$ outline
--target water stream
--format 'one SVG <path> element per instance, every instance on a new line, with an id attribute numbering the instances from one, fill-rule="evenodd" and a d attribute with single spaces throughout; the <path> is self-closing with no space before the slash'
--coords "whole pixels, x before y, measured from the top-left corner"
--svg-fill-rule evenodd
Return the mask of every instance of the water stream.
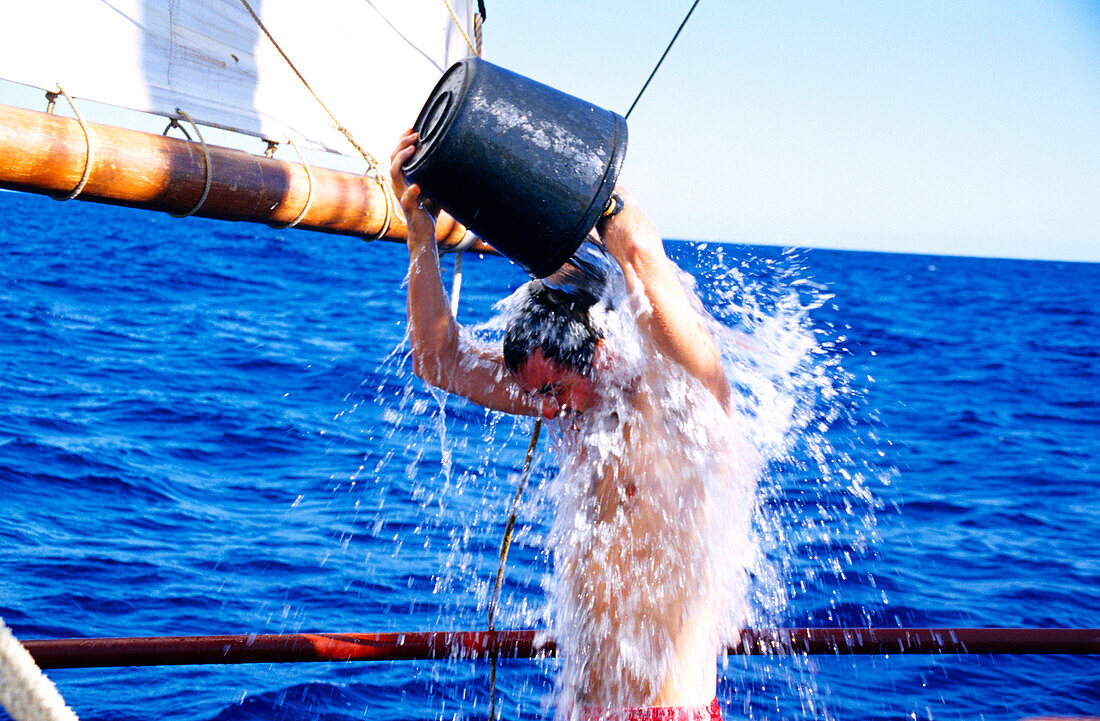
<path id="1" fill-rule="evenodd" d="M 727 261 L 720 251 L 698 288 L 690 275 L 681 276 L 720 347 L 734 398 L 727 412 L 705 388 L 644 342 L 636 321 L 646 310 L 644 299 L 627 297 L 620 278 L 597 251 L 582 252 L 580 261 L 548 281 L 569 292 L 600 297 L 590 312 L 608 350 L 594 372 L 598 387 L 608 390 L 588 413 L 551 420 L 521 517 L 498 628 L 540 626 L 558 641 L 559 658 L 547 672 L 554 688 L 540 690 L 541 706 L 567 718 L 592 697 L 606 705 L 631 706 L 661 690 L 709 701 L 717 661 L 729 674 L 731 661 L 721 652 L 744 626 L 776 624 L 790 598 L 819 575 L 843 574 L 873 537 L 875 501 L 870 489 L 883 473 L 859 467 L 825 440 L 827 431 L 849 422 L 859 399 L 842 367 L 836 339 L 812 328 L 810 314 L 831 298 L 823 289 L 800 280 L 795 257 L 765 269 L 755 261 Z M 481 627 L 495 569 L 490 564 L 503 522 L 500 486 L 514 485 L 519 462 L 514 450 L 502 459 L 502 447 L 519 448 L 530 421 L 485 412 L 436 391 L 431 405 L 416 393 L 400 348 L 383 363 L 381 384 L 359 390 L 360 401 L 380 404 L 386 425 L 375 430 L 392 450 L 377 458 L 368 453 L 352 481 L 389 478 L 393 464 L 403 462 L 411 491 L 405 494 L 390 486 L 376 488 L 371 533 L 381 539 L 393 532 L 393 558 L 412 558 L 403 545 L 424 537 L 419 553 L 446 561 L 430 578 L 441 627 L 463 618 L 473 628 Z M 497 344 L 524 290 L 500 301 L 491 317 L 466 329 L 468 343 Z M 807 667 L 776 680 L 798 689 L 809 717 L 829 718 Z M 402 502 L 419 505 L 421 522 L 415 528 L 391 528 L 383 516 Z M 403 453 L 391 447 L 410 437 L 420 439 Z M 801 476 L 798 494 L 790 495 L 791 474 Z M 470 423 L 484 423 L 477 440 L 470 439 Z M 455 465 L 455 450 L 474 461 Z M 461 423 L 457 441 L 446 430 Z M 430 540 L 449 538 L 446 549 Z"/>

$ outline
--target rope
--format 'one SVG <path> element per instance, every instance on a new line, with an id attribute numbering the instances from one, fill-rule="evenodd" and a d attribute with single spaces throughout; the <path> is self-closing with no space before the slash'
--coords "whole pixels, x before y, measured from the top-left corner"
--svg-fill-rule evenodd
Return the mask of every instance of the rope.
<path id="1" fill-rule="evenodd" d="M 495 632 L 495 615 L 501 595 L 504 574 L 512 537 L 518 514 L 519 503 L 527 482 L 542 425 L 542 418 L 536 418 L 514 497 L 502 541 L 498 569 L 487 613 L 488 629 L 490 633 Z M 496 681 L 498 652 L 490 654 L 490 697 L 488 719 L 494 721 L 496 714 Z M 478 0 L 478 10 L 474 18 L 474 27 L 477 43 L 476 53 L 480 58 L 483 53 L 482 27 L 486 16 L 485 6 L 483 0 Z M 462 250 L 460 249 L 456 258 L 456 271 L 461 268 Z M 473 238 L 468 234 L 462 245 L 472 244 Z"/>
<path id="2" fill-rule="evenodd" d="M 0 704 L 15 721 L 78 721 L 78 717 L 68 706 L 52 682 L 39 669 L 30 653 L 23 647 L 0 617 Z"/>
<path id="3" fill-rule="evenodd" d="M 457 315 L 458 302 L 457 297 L 461 283 L 462 253 L 475 242 L 475 237 L 468 231 L 463 240 L 452 249 L 456 254 L 454 276 L 452 292 L 452 313 Z M 483 57 L 483 25 L 485 17 L 485 8 L 483 0 L 478 0 L 478 10 L 474 13 L 473 25 L 476 47 L 471 45 L 471 50 L 479 57 Z M 465 34 L 462 27 L 447 0 L 443 0 L 457 26 L 470 45 L 469 39 Z"/>
<path id="4" fill-rule="evenodd" d="M 382 239 L 389 230 L 392 222 L 393 214 L 393 210 L 397 201 L 391 185 L 389 181 L 384 182 L 379 174 L 375 173 L 375 181 L 381 188 L 386 205 L 386 213 L 384 221 L 378 232 L 372 237 L 363 236 L 362 239 L 367 242 L 373 242 Z"/>
<path id="5" fill-rule="evenodd" d="M 475 52 L 478 57 L 483 57 L 483 25 L 487 16 L 485 6 L 483 0 L 478 0 L 478 9 L 474 14 L 474 31 L 476 43 L 476 48 Z"/>
<path id="6" fill-rule="evenodd" d="M 441 0 L 450 14 L 455 24 L 470 50 L 475 55 L 480 56 L 480 51 L 470 39 L 463 26 L 453 9 L 448 0 Z"/>
<path id="7" fill-rule="evenodd" d="M 527 482 L 535 450 L 543 422 L 540 417 L 535 422 L 517 488 L 512 501 L 510 512 L 501 547 L 499 563 L 492 596 L 488 608 L 488 631 L 495 632 L 495 614 L 501 594 L 504 573 L 514 527 L 517 519 L 519 503 Z M 490 694 L 489 719 L 491 721 L 495 718 L 495 689 L 497 653 L 490 655 Z"/>
<path id="8" fill-rule="evenodd" d="M 386 204 L 386 214 L 385 219 L 378 233 L 372 237 L 364 237 L 365 241 L 372 242 L 383 238 L 391 227 L 395 204 L 389 181 L 383 172 L 377 159 L 358 143 L 352 134 L 337 118 L 315 91 L 266 26 L 247 0 L 239 0 L 254 21 L 305 88 L 328 116 L 336 128 L 364 159 L 368 166 L 368 173 L 382 189 Z M 462 24 L 447 0 L 442 0 L 472 53 L 480 55 L 481 40 L 479 31 L 477 48 L 471 41 Z"/>
<path id="9" fill-rule="evenodd" d="M 305 171 L 308 182 L 308 189 L 307 198 L 304 206 L 298 215 L 292 220 L 286 223 L 280 224 L 272 224 L 271 227 L 277 229 L 290 229 L 295 227 L 303 219 L 310 209 L 313 197 L 313 176 L 310 167 L 296 144 L 288 136 L 287 141 L 292 146 L 297 154 Z"/>
<path id="10" fill-rule="evenodd" d="M 202 208 L 208 198 L 212 185 L 212 159 L 207 144 L 202 136 L 198 126 L 188 113 L 177 107 L 175 112 L 191 123 L 201 145 L 204 160 L 205 176 L 204 189 L 197 203 L 189 210 L 180 214 L 172 213 L 173 217 L 183 218 L 192 216 Z"/>
<path id="11" fill-rule="evenodd" d="M 685 17 L 652 71 L 623 118 L 628 119 L 631 113 L 645 91 L 677 39 L 680 33 L 698 4 L 700 0 L 695 0 Z"/>
<path id="12" fill-rule="evenodd" d="M 162 133 L 162 136 L 167 136 L 170 130 L 174 128 L 180 130 L 188 141 L 192 141 L 192 138 L 185 128 L 179 124 L 177 119 L 171 116 L 167 125 Z"/>
<path id="13" fill-rule="evenodd" d="M 333 113 L 317 94 L 293 62 L 274 38 L 247 0 L 239 0 L 265 35 L 311 95 L 318 103 L 334 124 L 336 128 L 361 155 L 366 161 L 371 169 L 377 171 L 380 166 L 377 160 L 358 143 L 347 128 L 339 122 Z"/>
<path id="14" fill-rule="evenodd" d="M 89 129 L 75 105 L 72 99 L 59 84 L 58 93 L 65 97 L 73 111 L 76 119 L 79 123 L 84 135 L 86 143 L 86 151 L 85 162 L 81 177 L 75 189 L 66 195 L 51 195 L 52 199 L 63 202 L 74 199 L 80 195 L 89 179 L 92 165 L 92 147 Z M 49 101 L 51 109 L 54 101 L 52 97 Z M 48 99 L 51 94 L 47 93 Z"/>

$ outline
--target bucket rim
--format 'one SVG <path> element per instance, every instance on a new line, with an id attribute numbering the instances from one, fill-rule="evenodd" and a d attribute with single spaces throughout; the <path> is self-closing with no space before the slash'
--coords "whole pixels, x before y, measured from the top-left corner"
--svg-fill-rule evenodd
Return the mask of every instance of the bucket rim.
<path id="1" fill-rule="evenodd" d="M 420 133 L 430 111 L 435 108 L 441 95 L 440 90 L 451 81 L 455 74 L 462 72 L 462 80 L 457 92 L 453 94 L 455 100 L 461 104 L 466 100 L 466 90 L 471 83 L 478 64 L 486 62 L 475 56 L 470 56 L 454 63 L 445 71 L 433 87 L 417 116 L 412 129 Z M 407 179 L 433 155 L 435 142 L 418 142 L 416 152 L 400 166 Z M 448 107 L 448 111 L 440 124 L 434 130 L 432 138 L 445 137 L 460 113 L 458 109 Z"/>

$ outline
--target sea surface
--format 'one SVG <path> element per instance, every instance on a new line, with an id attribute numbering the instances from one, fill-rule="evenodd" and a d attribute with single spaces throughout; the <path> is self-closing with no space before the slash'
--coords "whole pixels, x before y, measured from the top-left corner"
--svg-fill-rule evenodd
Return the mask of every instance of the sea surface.
<path id="1" fill-rule="evenodd" d="M 0 615 L 20 638 L 481 629 L 508 507 L 532 421 L 502 417 L 433 393 L 411 375 L 404 339 L 404 246 L 156 214 L 0 192 Z M 757 579 L 755 621 L 786 626 L 1100 627 L 1100 265 L 823 251 L 668 241 L 669 253 L 698 280 L 700 296 L 722 323 L 752 336 L 762 319 L 784 314 L 813 345 L 789 372 L 788 398 L 805 410 L 787 456 L 768 464 L 759 491 L 761 551 L 774 575 Z M 1100 656 L 886 656 L 766 656 L 731 658 L 720 670 L 719 697 L 726 719 L 955 720 L 1013 721 L 1037 715 L 1100 715 Z M 489 671 L 486 661 L 446 661 L 54 670 L 48 673 L 81 719 L 385 721 L 486 718 Z M 498 627 L 537 626 L 551 564 L 543 545 L 551 511 L 538 493 L 555 469 L 545 445 L 540 449 L 511 557 Z M 504 719 L 551 719 L 555 660 L 502 661 L 497 686 Z M 489 320 L 493 304 L 525 280 L 520 271 L 498 257 L 465 256 L 459 318 L 470 325 Z"/>

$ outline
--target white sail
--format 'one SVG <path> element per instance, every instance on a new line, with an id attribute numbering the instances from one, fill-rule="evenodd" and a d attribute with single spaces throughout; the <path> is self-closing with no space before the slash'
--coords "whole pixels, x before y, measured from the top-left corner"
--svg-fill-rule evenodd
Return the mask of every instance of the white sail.
<path id="1" fill-rule="evenodd" d="M 289 137 L 304 145 L 351 155 L 355 153 L 249 12 L 250 7 L 321 99 L 367 150 L 383 161 L 399 132 L 410 126 L 433 85 L 448 65 L 471 54 L 474 0 L 247 0 L 150 0 L 39 0 L 13 4 L 5 10 L 5 29 L 0 38 L 0 66 L 2 79 L 50 90 L 62 86 L 70 96 L 170 117 L 180 108 L 200 123 L 277 140 Z"/>

